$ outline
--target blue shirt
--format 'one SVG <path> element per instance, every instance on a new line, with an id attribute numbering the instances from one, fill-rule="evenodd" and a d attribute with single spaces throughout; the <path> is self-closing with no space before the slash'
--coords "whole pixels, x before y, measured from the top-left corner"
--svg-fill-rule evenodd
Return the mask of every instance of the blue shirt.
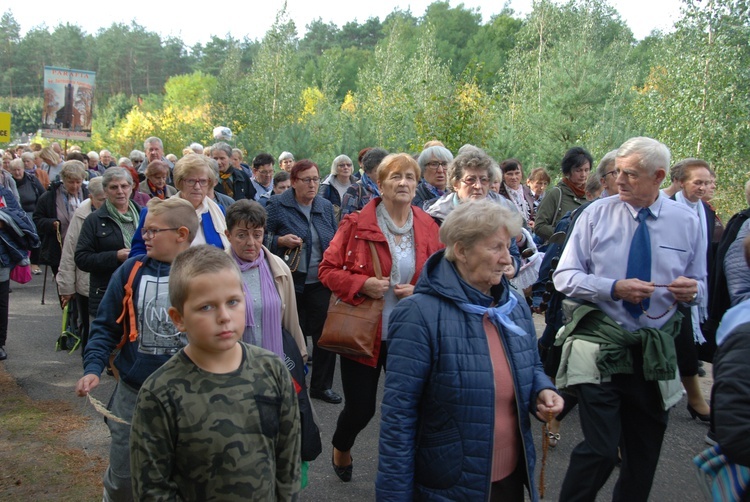
<path id="1" fill-rule="evenodd" d="M 645 327 L 659 328 L 668 321 L 677 309 L 673 308 L 669 314 L 659 319 L 650 319 L 645 314 L 635 319 L 625 309 L 621 300 L 613 300 L 612 295 L 614 283 L 625 278 L 630 244 L 638 223 L 636 216 L 640 209 L 624 202 L 617 196 L 596 200 L 582 212 L 571 233 L 553 278 L 556 289 L 565 295 L 593 302 L 609 316 L 630 331 Z M 699 249 L 700 222 L 694 211 L 660 194 L 659 198 L 649 207 L 654 217 L 646 220 L 650 235 L 652 264 L 651 281 L 660 285 L 670 284 L 679 277 L 684 276 L 698 281 L 698 295 L 693 303 L 699 302 L 706 293 L 706 281 L 707 270 L 705 249 Z M 649 315 L 656 317 L 668 310 L 675 300 L 666 287 L 657 287 L 650 299 Z"/>
<path id="2" fill-rule="evenodd" d="M 734 329 L 750 320 L 750 300 L 745 300 L 726 311 L 717 330 L 716 337 L 717 346 L 721 346 Z"/>

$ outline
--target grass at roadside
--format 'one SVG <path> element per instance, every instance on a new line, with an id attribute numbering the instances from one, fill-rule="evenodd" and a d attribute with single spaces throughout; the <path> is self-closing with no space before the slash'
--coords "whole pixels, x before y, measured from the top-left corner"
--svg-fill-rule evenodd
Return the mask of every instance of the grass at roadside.
<path id="1" fill-rule="evenodd" d="M 89 417 L 76 413 L 70 404 L 63 401 L 33 401 L 23 391 L 12 377 L 0 365 L 0 451 L 2 466 L 0 473 L 0 500 L 49 500 L 88 501 L 101 500 L 102 490 L 101 480 L 106 464 L 105 460 L 87 455 L 83 450 L 69 446 L 71 436 L 84 430 Z"/>

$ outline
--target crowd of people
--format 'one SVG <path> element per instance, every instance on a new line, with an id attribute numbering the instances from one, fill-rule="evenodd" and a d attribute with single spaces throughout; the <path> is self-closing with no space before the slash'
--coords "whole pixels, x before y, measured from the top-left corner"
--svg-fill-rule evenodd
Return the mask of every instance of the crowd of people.
<path id="1" fill-rule="evenodd" d="M 320 454 L 318 427 L 309 399 L 342 406 L 331 442 L 331 466 L 342 483 L 353 479 L 355 439 L 381 408 L 378 474 L 374 482 L 378 500 L 537 500 L 532 419 L 544 423 L 549 448 L 565 439 L 561 421 L 577 404 L 584 439 L 572 452 L 559 499 L 593 501 L 618 464 L 620 469 L 612 500 L 647 501 L 670 412 L 686 393 L 689 416 L 705 423 L 713 454 L 748 479 L 750 392 L 745 380 L 750 297 L 750 208 L 724 223 L 711 205 L 717 175 L 710 164 L 694 157 L 673 163 L 667 146 L 651 138 L 633 137 L 598 160 L 578 145 L 562 154 L 558 184 L 542 166 L 527 172 L 519 159 L 496 160 L 475 145 L 465 145 L 454 153 L 439 141 L 428 142 L 420 153 L 391 153 L 377 146 L 335 158 L 326 173 L 313 160 L 259 153 L 246 163 L 245 152 L 222 140 L 207 147 L 193 142 L 177 156 L 165 154 L 161 139 L 152 136 L 126 157 L 37 144 L 4 152 L 0 183 L 0 360 L 5 360 L 10 279 L 16 267 L 48 267 L 55 277 L 62 306 L 75 309 L 74 328 L 82 339 L 83 375 L 75 389 L 83 397 L 98 386 L 105 371 L 118 380 L 108 410 L 119 419 L 106 421 L 111 433 L 110 462 L 104 477 L 104 500 L 207 497 L 295 499 L 304 486 L 307 464 Z M 340 354 L 319 346 L 330 305 L 338 301 L 357 306 L 367 299 L 383 300 L 371 355 Z M 711 401 L 705 399 L 699 384 L 703 361 L 716 362 Z M 546 331 L 538 338 L 532 315 L 545 315 Z M 342 396 L 332 389 L 336 364 L 340 365 Z M 294 372 L 295 360 L 311 372 L 308 381 Z M 377 399 L 381 372 L 386 372 L 382 404 Z"/>

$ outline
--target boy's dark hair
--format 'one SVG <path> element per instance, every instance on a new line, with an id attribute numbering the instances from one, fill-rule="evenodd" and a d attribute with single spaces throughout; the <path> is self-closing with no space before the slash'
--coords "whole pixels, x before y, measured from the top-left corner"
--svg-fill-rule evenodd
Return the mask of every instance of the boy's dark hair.
<path id="1" fill-rule="evenodd" d="M 229 256 L 224 250 L 208 244 L 202 244 L 190 248 L 177 255 L 171 267 L 169 278 L 169 296 L 171 305 L 180 313 L 184 313 L 184 305 L 189 295 L 190 281 L 197 276 L 204 274 L 211 274 L 226 270 L 231 270 L 237 274 L 238 280 L 242 281 L 240 271 L 234 259 Z"/>
<path id="2" fill-rule="evenodd" d="M 279 183 L 286 181 L 290 179 L 290 176 L 289 172 L 282 170 L 274 175 L 273 180 L 274 185 L 276 185 Z"/>
<path id="3" fill-rule="evenodd" d="M 573 147 L 568 150 L 563 158 L 561 163 L 562 173 L 566 175 L 570 174 L 573 169 L 581 166 L 588 162 L 590 167 L 593 169 L 593 159 L 589 152 L 580 147 Z"/>
<path id="4" fill-rule="evenodd" d="M 230 206 L 226 213 L 226 224 L 227 228 L 230 232 L 241 223 L 245 223 L 247 228 L 264 228 L 266 223 L 266 211 L 258 202 L 245 199 L 241 199 Z"/>
<path id="5" fill-rule="evenodd" d="M 256 155 L 252 162 L 252 166 L 253 170 L 256 170 L 260 167 L 264 165 L 271 164 L 271 165 L 275 164 L 275 160 L 273 156 L 267 153 L 260 153 Z"/>

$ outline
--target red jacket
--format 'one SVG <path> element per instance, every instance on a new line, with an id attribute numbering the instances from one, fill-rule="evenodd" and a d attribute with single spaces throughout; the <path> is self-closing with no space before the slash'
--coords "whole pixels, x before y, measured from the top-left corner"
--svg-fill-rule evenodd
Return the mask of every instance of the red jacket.
<path id="1" fill-rule="evenodd" d="M 366 298 L 358 294 L 367 279 L 375 276 L 369 242 L 374 242 L 384 279 L 389 277 L 392 264 L 392 259 L 386 238 L 378 226 L 376 214 L 376 208 L 382 198 L 376 198 L 371 201 L 358 213 L 350 213 L 342 219 L 334 238 L 325 252 L 318 269 L 320 281 L 338 298 L 348 303 L 355 305 L 362 303 Z M 439 228 L 433 219 L 419 208 L 412 206 L 415 248 L 415 272 L 411 281 L 412 285 L 416 284 L 424 264 L 431 255 L 445 246 L 439 240 Z M 373 358 L 355 357 L 350 358 L 368 366 L 375 367 L 379 356 L 380 334 L 379 329 L 376 344 Z"/>

